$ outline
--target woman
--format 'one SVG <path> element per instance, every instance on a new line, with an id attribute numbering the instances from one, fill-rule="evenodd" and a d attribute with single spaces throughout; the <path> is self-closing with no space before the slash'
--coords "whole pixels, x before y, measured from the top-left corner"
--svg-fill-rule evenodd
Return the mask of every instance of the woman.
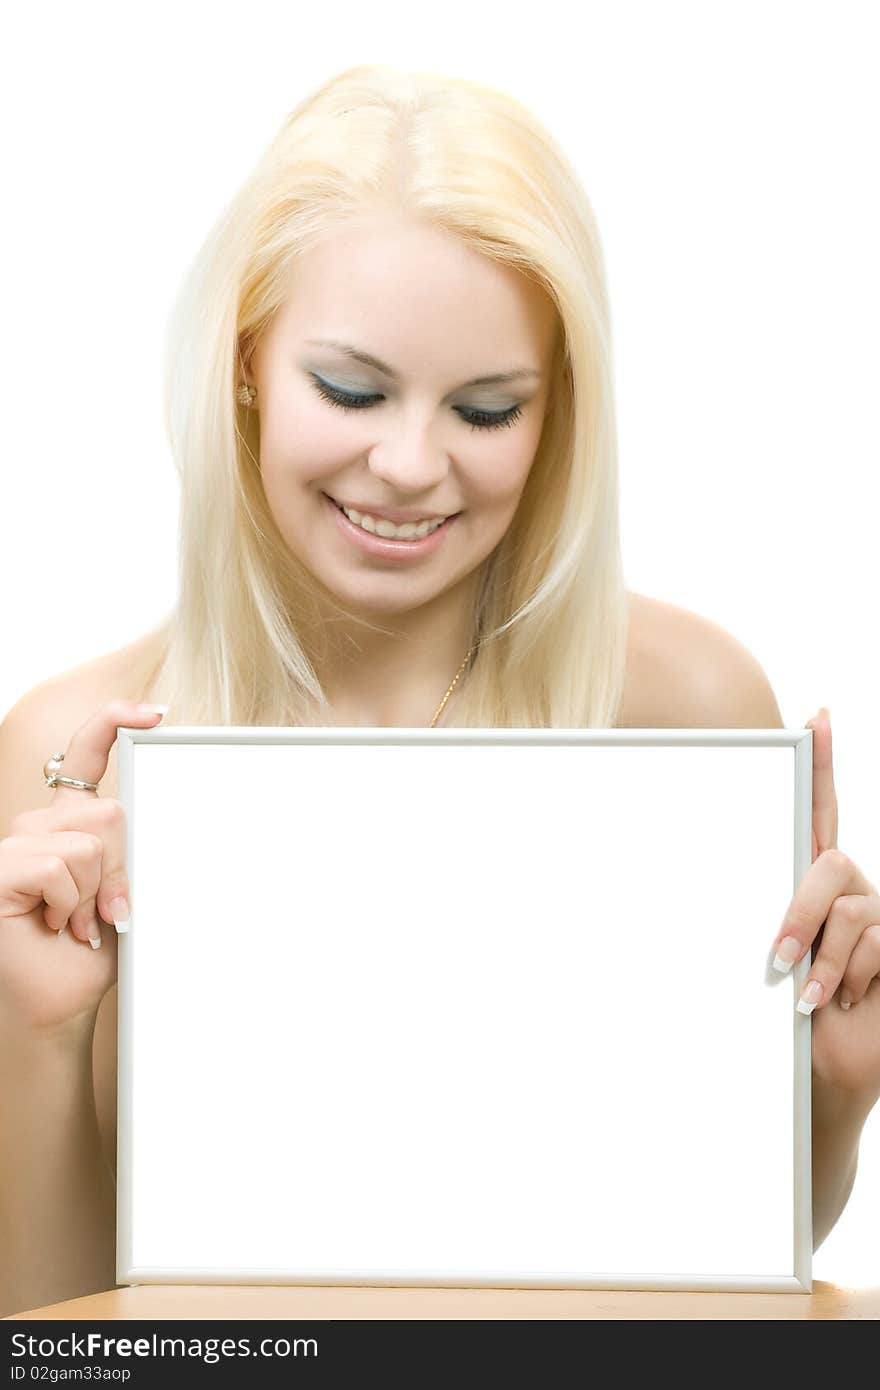
<path id="1" fill-rule="evenodd" d="M 531 114 L 508 97 L 466 81 L 358 67 L 328 83 L 295 109 L 201 251 L 178 302 L 169 351 L 168 431 L 181 482 L 179 602 L 164 624 L 130 646 L 43 684 L 21 699 L 0 728 L 0 1025 L 4 1047 L 3 1115 L 29 1118 L 2 1126 L 3 1312 L 114 1285 L 115 1043 L 116 938 L 101 922 L 124 929 L 130 906 L 114 760 L 117 725 L 151 727 L 159 719 L 136 702 L 161 700 L 174 724 L 539 727 L 782 727 L 775 698 L 760 667 L 738 642 L 708 621 L 624 590 L 620 549 L 610 319 L 600 241 L 589 203 L 571 167 Z M 817 1245 L 838 1218 L 853 1182 L 860 1130 L 880 1091 L 880 906 L 875 888 L 837 847 L 829 722 L 815 720 L 814 860 L 771 946 L 782 970 L 822 939 L 810 976 L 823 987 L 813 1012 L 814 1226 Z M 51 751 L 64 749 L 41 788 L 36 772 Z"/>

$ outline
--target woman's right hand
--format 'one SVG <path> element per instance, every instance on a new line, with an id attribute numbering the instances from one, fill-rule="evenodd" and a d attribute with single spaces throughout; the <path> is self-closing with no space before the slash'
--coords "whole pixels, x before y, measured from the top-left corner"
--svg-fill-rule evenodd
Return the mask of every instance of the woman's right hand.
<path id="1" fill-rule="evenodd" d="M 117 978 L 117 949 L 113 900 L 131 901 L 125 863 L 125 817 L 121 801 L 88 790 L 58 786 L 49 807 L 15 816 L 8 836 L 0 841 L 0 1021 L 6 1037 L 23 1034 L 57 1034 L 93 1025 L 101 999 Z M 60 771 L 67 776 L 98 783 L 104 775 L 119 726 L 149 728 L 159 724 L 160 710 L 151 713 L 134 701 L 112 700 L 78 728 L 70 740 Z M 90 946 L 90 938 L 102 938 L 101 949 Z"/>

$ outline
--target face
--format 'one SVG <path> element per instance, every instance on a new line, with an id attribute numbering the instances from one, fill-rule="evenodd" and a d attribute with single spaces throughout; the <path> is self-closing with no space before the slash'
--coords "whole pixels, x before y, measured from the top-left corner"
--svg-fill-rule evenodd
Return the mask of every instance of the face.
<path id="1" fill-rule="evenodd" d="M 557 321 L 549 298 L 523 276 L 467 247 L 455 235 L 411 221 L 378 220 L 340 231 L 298 261 L 289 298 L 274 316 L 246 365 L 246 378 L 258 391 L 261 478 L 267 501 L 286 544 L 330 593 L 356 611 L 389 616 L 415 610 L 466 582 L 499 543 L 514 517 L 539 441 L 550 386 L 549 375 Z M 356 510 L 348 520 L 339 504 Z"/>

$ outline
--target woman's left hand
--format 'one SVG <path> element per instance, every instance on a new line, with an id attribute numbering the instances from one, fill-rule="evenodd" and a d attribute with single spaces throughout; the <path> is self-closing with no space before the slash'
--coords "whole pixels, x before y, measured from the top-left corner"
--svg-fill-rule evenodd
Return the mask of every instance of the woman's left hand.
<path id="1" fill-rule="evenodd" d="M 792 959 L 801 960 L 815 941 L 816 953 L 800 993 L 799 1010 L 812 1014 L 812 1072 L 827 1084 L 874 1100 L 880 1097 L 880 894 L 853 861 L 837 847 L 838 807 L 833 777 L 831 725 L 826 709 L 805 725 L 813 731 L 812 863 L 795 892 L 773 946 L 776 968 L 791 969 Z M 786 937 L 795 943 L 789 950 Z"/>

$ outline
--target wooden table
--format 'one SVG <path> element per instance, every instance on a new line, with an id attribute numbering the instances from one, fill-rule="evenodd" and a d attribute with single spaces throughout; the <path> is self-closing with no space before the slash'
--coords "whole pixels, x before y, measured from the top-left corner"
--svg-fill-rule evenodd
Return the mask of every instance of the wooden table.
<path id="1" fill-rule="evenodd" d="M 617 1319 L 752 1320 L 781 1319 L 880 1319 L 880 1288 L 848 1289 L 814 1280 L 812 1294 L 655 1291 L 558 1290 L 337 1286 L 196 1286 L 152 1285 L 121 1288 L 7 1316 L 4 1320 L 237 1319 L 350 1319 L 607 1320 Z"/>

